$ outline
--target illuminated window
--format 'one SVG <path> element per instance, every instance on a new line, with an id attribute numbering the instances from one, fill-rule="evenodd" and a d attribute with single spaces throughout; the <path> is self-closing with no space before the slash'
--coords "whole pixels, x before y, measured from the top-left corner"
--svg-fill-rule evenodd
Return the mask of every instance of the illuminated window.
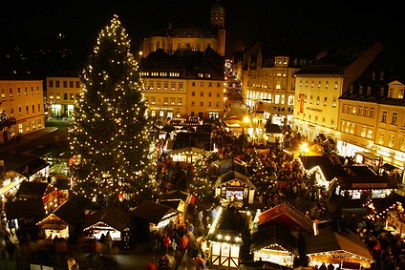
<path id="1" fill-rule="evenodd" d="M 324 106 L 327 106 L 327 97 L 324 97 Z"/>
<path id="2" fill-rule="evenodd" d="M 391 124 L 396 125 L 397 123 L 398 117 L 398 113 L 396 112 L 394 112 L 392 116 L 392 119 Z"/>
<path id="3" fill-rule="evenodd" d="M 382 117 L 381 121 L 382 123 L 386 123 L 387 121 L 387 116 L 388 112 L 387 111 L 383 111 L 382 113 Z"/>

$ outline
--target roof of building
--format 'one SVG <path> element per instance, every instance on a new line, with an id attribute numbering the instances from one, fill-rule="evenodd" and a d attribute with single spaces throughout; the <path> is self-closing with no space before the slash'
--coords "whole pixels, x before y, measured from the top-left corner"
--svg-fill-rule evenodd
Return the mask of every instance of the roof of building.
<path id="1" fill-rule="evenodd" d="M 157 224 L 162 220 L 170 218 L 179 214 L 180 212 L 175 209 L 171 208 L 168 206 L 148 200 L 144 200 L 133 210 L 129 213 L 130 216 L 134 216 L 138 218 L 143 219 L 151 223 Z"/>
<path id="2" fill-rule="evenodd" d="M 20 200 L 12 202 L 7 202 L 5 205 L 6 215 L 9 220 L 13 219 L 26 218 L 33 218 L 39 221 L 40 220 L 44 217 L 45 217 L 45 211 L 42 199 L 29 199 L 25 200 Z"/>
<path id="3" fill-rule="evenodd" d="M 259 229 L 265 228 L 274 224 L 278 224 L 291 231 L 305 231 L 311 233 L 313 233 L 312 221 L 297 209 L 292 206 L 288 203 L 285 202 L 274 207 L 260 214 L 258 223 Z"/>
<path id="4" fill-rule="evenodd" d="M 228 172 L 219 176 L 214 186 L 214 187 L 218 187 L 231 182 L 236 181 L 240 182 L 253 189 L 257 189 L 256 188 L 249 178 L 243 174 L 236 171 L 228 171 Z"/>
<path id="5" fill-rule="evenodd" d="M 271 249 L 285 250 L 299 257 L 297 245 L 297 241 L 285 227 L 278 224 L 274 224 L 274 225 L 261 229 L 256 232 L 252 234 L 252 242 L 250 247 L 250 251 L 254 251 L 262 249 L 271 246 L 273 247 Z"/>
<path id="6" fill-rule="evenodd" d="M 116 206 L 112 205 L 113 206 L 108 206 L 102 209 L 87 217 L 85 224 L 85 228 L 87 228 L 96 224 L 99 222 L 103 222 L 116 229 L 120 231 L 124 231 L 128 226 L 129 224 L 129 220 L 128 213 L 127 213 L 120 208 Z"/>

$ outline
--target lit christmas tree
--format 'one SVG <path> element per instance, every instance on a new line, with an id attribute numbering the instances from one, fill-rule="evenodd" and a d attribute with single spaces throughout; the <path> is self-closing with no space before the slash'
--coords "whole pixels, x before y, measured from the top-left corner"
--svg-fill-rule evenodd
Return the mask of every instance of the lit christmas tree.
<path id="1" fill-rule="evenodd" d="M 96 209 L 115 203 L 122 203 L 130 206 L 139 198 L 139 194 L 148 193 L 144 189 L 150 187 L 150 179 L 147 170 L 149 163 L 150 146 L 149 133 L 149 124 L 145 114 L 147 107 L 144 99 L 137 62 L 130 50 L 130 41 L 125 29 L 115 15 L 108 26 L 100 31 L 96 44 L 81 77 L 83 86 L 79 99 L 76 104 L 75 121 L 70 131 L 69 136 L 72 153 L 76 155 L 77 161 L 74 171 L 75 175 L 72 199 L 78 201 L 85 207 Z"/>

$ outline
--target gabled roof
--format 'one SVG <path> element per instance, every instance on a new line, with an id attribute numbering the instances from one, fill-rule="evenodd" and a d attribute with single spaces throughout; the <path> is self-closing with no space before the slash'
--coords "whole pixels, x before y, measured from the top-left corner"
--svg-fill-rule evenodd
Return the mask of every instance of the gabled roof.
<path id="1" fill-rule="evenodd" d="M 128 213 L 127 213 L 120 208 L 116 206 L 112 205 L 104 208 L 100 210 L 88 217 L 85 223 L 85 228 L 87 228 L 98 223 L 99 222 L 103 222 L 116 229 L 120 231 L 123 231 L 128 227 L 129 221 Z"/>
<path id="2" fill-rule="evenodd" d="M 369 189 L 367 190 L 374 189 L 397 189 L 398 187 L 396 181 L 392 177 L 386 176 L 347 176 L 345 177 L 338 177 L 337 180 L 341 190 L 348 190 Z"/>
<path id="3" fill-rule="evenodd" d="M 336 177 L 341 176 L 346 176 L 347 174 L 343 169 L 342 165 L 340 164 L 335 164 L 326 156 L 325 155 L 321 156 L 305 156 L 305 155 L 301 157 L 302 162 L 306 170 L 309 170 L 317 166 L 321 169 L 327 181 L 328 180 L 329 181 Z"/>
<path id="4" fill-rule="evenodd" d="M 129 213 L 131 215 L 129 216 L 134 216 L 145 220 L 151 223 L 157 224 L 162 220 L 170 218 L 179 214 L 180 212 L 176 210 L 162 204 L 156 203 L 152 201 L 148 200 L 144 200 L 133 210 Z"/>
<path id="5" fill-rule="evenodd" d="M 48 187 L 48 183 L 44 182 L 38 182 L 25 181 L 21 182 L 18 190 L 16 194 L 17 199 L 40 199 L 44 196 L 46 191 Z"/>
<path id="6" fill-rule="evenodd" d="M 259 250 L 267 247 L 272 246 L 271 250 L 272 249 L 276 249 L 285 250 L 296 256 L 299 256 L 298 252 L 297 241 L 286 228 L 278 224 L 273 225 L 263 229 L 259 230 L 252 235 L 252 242 L 250 248 L 251 251 Z"/>
<path id="7" fill-rule="evenodd" d="M 53 214 L 58 217 L 65 222 L 70 225 L 76 225 L 84 221 L 84 210 L 80 208 L 75 204 L 69 201 L 66 201 L 58 207 L 53 211 Z"/>
<path id="8" fill-rule="evenodd" d="M 49 165 L 49 163 L 48 163 L 42 159 L 38 158 L 34 158 L 22 164 L 14 170 L 21 174 L 28 176 L 32 175 L 44 168 L 48 167 Z"/>
<path id="9" fill-rule="evenodd" d="M 285 202 L 274 207 L 260 214 L 258 218 L 258 226 L 263 228 L 274 224 L 278 224 L 291 231 L 305 231 L 311 234 L 313 233 L 313 222 L 298 210 L 289 204 L 290 203 Z"/>
<path id="10" fill-rule="evenodd" d="M 33 218 L 39 221 L 40 220 L 44 217 L 45 217 L 45 211 L 42 199 L 29 199 L 25 200 L 20 200 L 12 202 L 7 202 L 5 205 L 7 219 L 31 218 Z"/>
<path id="11" fill-rule="evenodd" d="M 256 188 L 253 184 L 248 177 L 241 173 L 234 171 L 231 171 L 219 176 L 216 182 L 214 187 L 218 187 L 230 182 L 237 181 L 253 189 L 257 189 Z"/>
<path id="12" fill-rule="evenodd" d="M 190 196 L 190 193 L 184 191 L 178 190 L 171 190 L 160 196 L 159 197 L 159 201 L 170 200 L 181 200 L 187 202 Z"/>
<path id="13" fill-rule="evenodd" d="M 305 241 L 306 243 L 306 251 L 307 255 L 315 254 L 319 254 L 333 252 L 342 252 L 347 253 L 352 256 L 357 256 L 363 259 L 368 261 L 373 262 L 374 260 L 368 249 L 365 245 L 361 240 L 359 236 L 353 232 L 347 231 L 346 233 L 338 232 L 320 233 L 319 235 L 306 237 Z"/>

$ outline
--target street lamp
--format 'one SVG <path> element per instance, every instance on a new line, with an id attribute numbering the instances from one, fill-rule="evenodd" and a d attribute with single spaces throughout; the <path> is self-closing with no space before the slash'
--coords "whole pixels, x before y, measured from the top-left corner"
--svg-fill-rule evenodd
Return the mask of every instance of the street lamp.
<path id="1" fill-rule="evenodd" d="M 242 131 L 243 147 L 245 144 L 245 127 L 250 123 L 250 119 L 249 116 L 246 115 L 243 119 L 242 129 L 243 127 Z"/>
<path id="2" fill-rule="evenodd" d="M 307 143 L 305 142 L 301 144 L 300 148 L 300 152 L 302 156 L 303 161 L 302 159 L 302 162 L 305 170 L 306 161 L 305 163 L 305 160 L 306 155 L 309 151 L 309 148 Z"/>

